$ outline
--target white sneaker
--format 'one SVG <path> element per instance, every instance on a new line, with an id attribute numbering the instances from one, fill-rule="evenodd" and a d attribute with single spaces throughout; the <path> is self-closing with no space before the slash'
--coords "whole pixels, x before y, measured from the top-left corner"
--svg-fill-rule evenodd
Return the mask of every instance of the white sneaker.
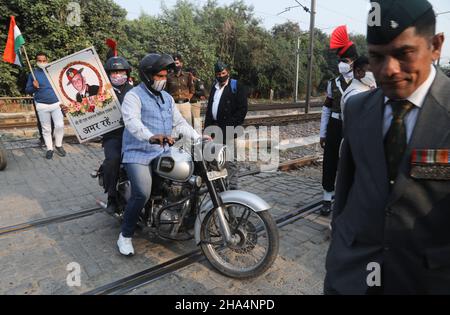
<path id="1" fill-rule="evenodd" d="M 127 256 L 133 256 L 134 254 L 134 249 L 132 243 L 132 238 L 126 238 L 122 236 L 122 234 L 121 233 L 117 242 L 118 247 L 121 254 Z"/>

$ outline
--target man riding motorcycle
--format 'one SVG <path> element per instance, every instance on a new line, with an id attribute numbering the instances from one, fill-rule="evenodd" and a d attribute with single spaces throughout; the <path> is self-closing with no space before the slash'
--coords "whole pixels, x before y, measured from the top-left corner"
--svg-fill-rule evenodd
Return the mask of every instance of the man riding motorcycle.
<path id="1" fill-rule="evenodd" d="M 174 60 L 170 55 L 153 53 L 144 57 L 139 64 L 139 75 L 142 83 L 130 91 L 125 97 L 122 107 L 122 112 L 125 125 L 122 150 L 123 156 L 122 162 L 131 183 L 131 196 L 126 206 L 120 235 L 117 244 L 121 254 L 127 256 L 135 255 L 132 240 L 139 217 L 139 213 L 148 201 L 151 195 L 152 187 L 152 175 L 151 164 L 153 160 L 161 155 L 165 149 L 165 144 L 174 144 L 174 140 L 171 136 L 173 132 L 184 135 L 185 137 L 197 140 L 200 136 L 186 121 L 182 116 L 176 106 L 174 99 L 164 90 L 167 80 L 168 69 L 174 66 Z"/>
<path id="2" fill-rule="evenodd" d="M 116 188 L 119 176 L 121 159 L 122 143 L 124 128 L 120 128 L 109 133 L 103 136 L 103 144 L 105 159 L 102 165 L 105 192 L 108 192 L 108 198 L 107 211 L 111 213 L 116 213 L 118 204 Z M 127 93 L 133 89 L 133 87 L 129 82 L 131 70 L 131 67 L 125 58 L 116 56 L 108 59 L 105 66 L 105 70 L 112 84 L 117 97 L 122 104 Z"/>

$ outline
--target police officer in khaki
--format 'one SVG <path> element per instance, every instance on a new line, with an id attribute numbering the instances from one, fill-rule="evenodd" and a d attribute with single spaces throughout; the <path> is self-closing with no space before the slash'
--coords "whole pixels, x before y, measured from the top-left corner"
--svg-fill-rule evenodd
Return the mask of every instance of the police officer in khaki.
<path id="1" fill-rule="evenodd" d="M 332 225 L 332 239 L 326 262 L 325 294 L 450 294 L 450 96 L 450 79 L 433 65 L 440 56 L 444 40 L 444 34 L 436 34 L 436 16 L 431 4 L 426 0 L 372 0 L 373 7 L 369 16 L 367 36 L 370 66 L 380 87 L 349 98 L 345 108 L 344 139 L 341 155 Z"/>
<path id="2" fill-rule="evenodd" d="M 202 103 L 207 100 L 207 93 L 204 82 L 199 78 L 197 74 L 197 70 L 191 68 L 187 70 L 192 74 L 194 83 L 195 91 L 194 96 L 192 97 L 190 102 L 192 107 L 191 106 L 193 121 L 194 122 L 193 127 L 197 130 L 199 127 L 201 130 L 202 122 L 201 117 Z"/>
<path id="3" fill-rule="evenodd" d="M 195 93 L 195 89 L 194 80 L 192 74 L 188 72 L 183 71 L 183 67 L 184 63 L 181 55 L 176 54 L 172 57 L 175 61 L 175 68 L 174 72 L 169 74 L 167 78 L 167 82 L 166 91 L 173 97 L 178 108 L 182 115 L 189 124 L 193 127 L 192 107 L 190 101 Z"/>

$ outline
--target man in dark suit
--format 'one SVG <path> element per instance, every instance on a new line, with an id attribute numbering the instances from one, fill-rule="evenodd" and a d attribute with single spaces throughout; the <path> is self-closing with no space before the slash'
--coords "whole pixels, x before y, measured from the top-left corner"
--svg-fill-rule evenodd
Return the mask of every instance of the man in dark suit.
<path id="1" fill-rule="evenodd" d="M 450 158 L 450 80 L 432 65 L 439 58 L 444 40 L 443 34 L 436 34 L 436 17 L 431 4 L 425 0 L 374 0 L 369 20 L 367 36 L 371 68 L 381 88 L 350 97 L 345 109 L 344 142 L 342 146 L 332 227 L 332 239 L 327 258 L 326 267 L 325 294 L 450 294 Z"/>
<path id="2" fill-rule="evenodd" d="M 72 84 L 72 85 L 78 92 L 76 95 L 76 102 L 82 102 L 83 98 L 94 96 L 98 95 L 99 91 L 99 86 L 93 85 L 87 85 L 86 80 L 82 75 L 83 69 L 78 70 L 73 68 L 69 68 L 66 73 L 67 77 L 69 81 L 68 85 Z"/>
<path id="3" fill-rule="evenodd" d="M 230 78 L 230 73 L 229 68 L 225 63 L 218 61 L 214 68 L 216 77 L 216 81 L 211 90 L 205 120 L 205 128 L 208 128 L 207 132 L 212 131 L 216 128 L 222 132 L 222 139 L 217 139 L 219 134 L 215 134 L 215 140 L 227 145 L 228 147 L 235 146 L 235 138 L 242 135 L 235 132 L 235 128 L 243 124 L 248 111 L 247 89 L 239 82 Z M 230 162 L 228 166 L 229 172 L 230 189 L 237 189 L 237 166 L 235 162 Z"/>

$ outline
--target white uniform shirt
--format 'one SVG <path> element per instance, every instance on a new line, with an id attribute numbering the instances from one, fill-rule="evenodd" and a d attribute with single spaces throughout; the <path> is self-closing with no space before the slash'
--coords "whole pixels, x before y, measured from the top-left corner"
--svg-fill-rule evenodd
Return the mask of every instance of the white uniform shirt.
<path id="1" fill-rule="evenodd" d="M 212 107 L 212 115 L 214 120 L 217 121 L 218 112 L 219 108 L 220 101 L 224 91 L 225 87 L 228 85 L 229 81 L 228 79 L 228 81 L 225 85 L 221 87 L 219 83 L 216 83 L 215 88 L 216 90 L 214 96 Z"/>

